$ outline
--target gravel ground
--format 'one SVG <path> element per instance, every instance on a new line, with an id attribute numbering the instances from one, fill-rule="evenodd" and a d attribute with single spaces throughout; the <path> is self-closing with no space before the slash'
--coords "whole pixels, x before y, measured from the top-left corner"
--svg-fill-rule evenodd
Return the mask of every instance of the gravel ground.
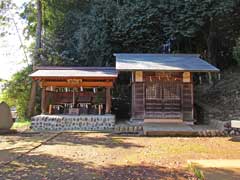
<path id="1" fill-rule="evenodd" d="M 40 141 L 42 144 L 38 147 L 29 151 L 29 150 L 20 157 L 16 156 L 18 148 L 10 148 L 9 144 L 0 140 L 0 157 L 3 150 L 13 157 L 11 163 L 3 166 L 0 170 L 0 179 L 37 179 L 41 180 L 56 179 L 64 180 L 67 179 L 81 179 L 85 180 L 92 179 L 112 179 L 121 180 L 125 179 L 134 180 L 159 179 L 174 180 L 197 179 L 192 173 L 188 171 L 187 164 L 188 160 L 211 159 L 240 159 L 240 148 L 238 139 L 226 138 L 219 137 L 213 138 L 188 138 L 166 137 L 156 138 L 158 137 L 127 137 L 115 136 L 105 133 L 61 133 L 46 142 L 51 134 L 43 134 L 41 138 L 39 136 L 29 137 L 19 136 L 3 137 L 13 144 L 17 142 L 31 142 Z"/>

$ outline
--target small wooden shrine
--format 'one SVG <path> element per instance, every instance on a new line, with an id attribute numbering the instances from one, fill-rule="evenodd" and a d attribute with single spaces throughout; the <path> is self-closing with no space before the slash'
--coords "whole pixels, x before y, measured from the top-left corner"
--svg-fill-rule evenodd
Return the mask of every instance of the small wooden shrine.
<path id="1" fill-rule="evenodd" d="M 117 72 L 115 68 L 109 67 L 48 67 L 37 67 L 36 71 L 29 76 L 33 78 L 33 80 L 38 81 L 41 88 L 41 108 L 42 114 L 69 115 L 86 115 L 90 114 L 94 115 L 109 114 L 111 113 L 111 89 L 115 80 L 117 77 Z"/>
<path id="2" fill-rule="evenodd" d="M 144 122 L 184 122 L 192 124 L 194 121 L 193 74 L 197 72 L 218 72 L 219 70 L 210 64 L 203 60 L 196 54 L 115 54 L 116 58 L 116 69 L 121 72 L 131 72 L 132 74 L 131 80 L 132 94 L 132 109 L 131 111 L 132 119 L 144 120 Z"/>

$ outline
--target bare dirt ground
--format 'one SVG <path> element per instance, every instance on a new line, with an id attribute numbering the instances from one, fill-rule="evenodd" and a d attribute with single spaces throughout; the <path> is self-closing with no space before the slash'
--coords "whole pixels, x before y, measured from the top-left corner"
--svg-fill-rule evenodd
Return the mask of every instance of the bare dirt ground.
<path id="1" fill-rule="evenodd" d="M 239 139 L 227 138 L 203 138 L 151 137 L 128 137 L 116 136 L 104 133 L 70 133 L 50 134 L 47 133 L 43 134 L 35 134 L 28 137 L 19 134 L 8 136 L 0 136 L 0 179 L 33 179 L 40 180 L 57 179 L 61 180 L 70 179 L 78 179 L 86 180 L 90 179 L 103 180 L 107 179 L 122 180 L 152 180 L 159 179 L 174 180 L 197 179 L 187 168 L 188 160 L 216 160 L 220 159 L 233 160 L 240 159 L 240 143 Z M 240 179 L 240 172 L 234 170 L 228 175 L 235 179 Z M 3 164 L 10 160 L 5 157 L 12 157 L 9 164 Z M 219 172 L 223 173 L 224 169 Z M 36 147 L 38 148 L 30 149 Z"/>

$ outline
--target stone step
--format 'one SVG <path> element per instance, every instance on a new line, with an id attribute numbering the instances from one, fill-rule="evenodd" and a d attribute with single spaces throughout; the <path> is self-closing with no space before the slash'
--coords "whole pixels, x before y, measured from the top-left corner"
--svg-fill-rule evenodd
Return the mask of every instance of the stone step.
<path id="1" fill-rule="evenodd" d="M 143 132 L 143 128 L 142 125 L 115 125 L 114 132 L 114 133 L 121 134 L 138 134 Z"/>
<path id="2" fill-rule="evenodd" d="M 225 132 L 217 129 L 208 129 L 198 128 L 200 129 L 194 129 L 194 126 L 190 126 L 183 123 L 144 123 L 143 127 L 144 133 L 144 135 L 149 136 L 188 136 L 207 137 L 224 136 L 228 135 Z"/>
<path id="3" fill-rule="evenodd" d="M 225 132 L 216 130 L 212 130 L 210 131 L 144 131 L 144 135 L 149 136 L 171 136 L 176 137 L 176 136 L 193 137 L 216 137 L 227 136 L 227 134 Z"/>

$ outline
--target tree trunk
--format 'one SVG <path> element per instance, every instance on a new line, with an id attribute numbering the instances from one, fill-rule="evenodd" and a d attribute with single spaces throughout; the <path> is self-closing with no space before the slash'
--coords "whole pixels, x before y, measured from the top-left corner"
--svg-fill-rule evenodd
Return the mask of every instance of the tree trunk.
<path id="1" fill-rule="evenodd" d="M 32 81 L 32 83 L 30 97 L 28 104 L 28 108 L 27 117 L 29 118 L 34 114 L 35 102 L 37 88 L 37 84 L 36 81 Z"/>
<path id="2" fill-rule="evenodd" d="M 36 34 L 36 38 L 35 51 L 33 61 L 33 72 L 36 68 L 36 64 L 37 66 L 40 62 L 41 64 L 40 55 L 41 44 L 42 28 L 42 5 L 41 0 L 36 0 L 37 8 L 37 21 Z M 34 110 L 36 98 L 37 85 L 36 81 L 33 81 L 32 84 L 30 97 L 28 106 L 28 110 L 27 115 L 29 119 L 33 114 L 34 112 Z"/>
<path id="3" fill-rule="evenodd" d="M 218 47 L 217 42 L 217 35 L 216 28 L 214 24 L 213 19 L 211 19 L 210 22 L 209 32 L 207 40 L 208 52 L 208 59 L 211 64 L 216 65 L 217 65 L 217 52 L 218 50 L 217 45 Z"/>
<path id="4" fill-rule="evenodd" d="M 42 30 L 42 5 L 41 0 L 37 0 L 37 20 L 36 35 L 36 39 L 34 59 L 33 66 L 35 66 L 39 64 L 40 63 L 41 65 L 40 54 L 40 50 L 42 46 L 41 42 Z"/>

